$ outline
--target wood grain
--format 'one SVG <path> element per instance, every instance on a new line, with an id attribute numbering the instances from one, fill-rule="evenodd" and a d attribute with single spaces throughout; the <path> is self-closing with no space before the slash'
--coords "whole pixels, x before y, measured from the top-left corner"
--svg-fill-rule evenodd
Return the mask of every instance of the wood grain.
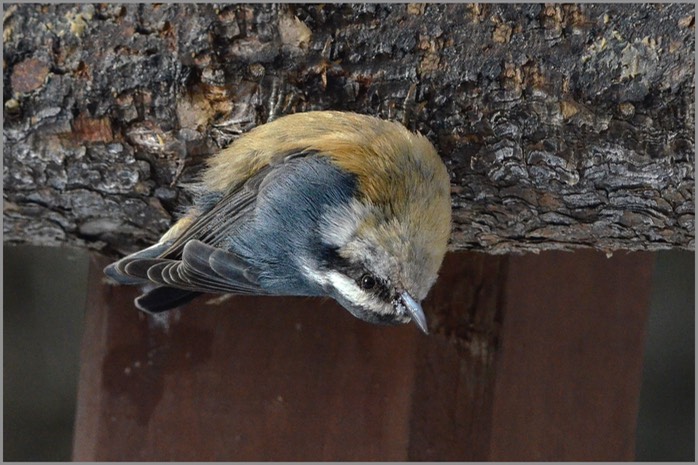
<path id="1" fill-rule="evenodd" d="M 604 254 L 589 251 L 518 256 L 495 256 L 473 253 L 448 254 L 439 280 L 424 304 L 430 322 L 431 336 L 423 336 L 414 325 L 395 328 L 377 327 L 356 320 L 331 301 L 294 298 L 235 297 L 214 307 L 201 298 L 157 323 L 133 309 L 134 289 L 104 285 L 100 270 L 108 261 L 93 255 L 82 359 L 74 453 L 75 460 L 226 460 L 230 461 L 295 460 L 632 460 L 640 383 L 643 341 L 653 257 L 648 253 L 617 254 L 608 260 Z"/>

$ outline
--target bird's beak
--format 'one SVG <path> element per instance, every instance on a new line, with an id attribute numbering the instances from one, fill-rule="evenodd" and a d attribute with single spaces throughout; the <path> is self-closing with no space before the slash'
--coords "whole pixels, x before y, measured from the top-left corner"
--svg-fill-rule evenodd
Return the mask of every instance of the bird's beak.
<path id="1" fill-rule="evenodd" d="M 428 328 L 426 318 L 420 304 L 413 299 L 408 293 L 403 291 L 400 295 L 400 301 L 404 306 L 409 314 L 413 322 L 417 324 L 420 329 L 426 334 L 428 334 Z"/>

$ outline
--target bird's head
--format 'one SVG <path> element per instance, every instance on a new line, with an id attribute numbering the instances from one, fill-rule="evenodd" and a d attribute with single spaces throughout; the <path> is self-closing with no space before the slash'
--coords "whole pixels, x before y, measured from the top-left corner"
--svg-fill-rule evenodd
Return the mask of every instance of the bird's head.
<path id="1" fill-rule="evenodd" d="M 348 202 L 324 212 L 318 227 L 322 245 L 321 256 L 305 267 L 306 273 L 322 286 L 325 291 L 355 316 L 370 323 L 399 324 L 414 321 L 426 334 L 427 321 L 420 304 L 434 283 L 446 251 L 451 227 L 450 182 L 446 168 L 427 139 L 395 125 L 395 133 L 373 135 L 369 148 L 346 146 L 347 156 L 340 150 L 332 152 L 335 163 L 357 177 L 356 193 Z M 362 156 L 351 158 L 351 152 L 363 149 Z"/>

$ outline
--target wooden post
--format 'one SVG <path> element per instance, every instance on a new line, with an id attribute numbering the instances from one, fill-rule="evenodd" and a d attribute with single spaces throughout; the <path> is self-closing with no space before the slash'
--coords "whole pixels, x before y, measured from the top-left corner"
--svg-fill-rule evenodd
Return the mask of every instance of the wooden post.
<path id="1" fill-rule="evenodd" d="M 649 309 L 653 256 L 646 253 L 620 253 L 609 259 L 599 252 L 555 253 L 511 258 L 506 289 L 507 303 L 501 337 L 502 344 L 498 360 L 492 419 L 493 425 L 489 459 L 500 461 L 520 460 L 629 461 L 634 459 L 635 437 L 641 380 L 645 325 Z"/>
<path id="2" fill-rule="evenodd" d="M 84 341 L 74 448 L 75 460 L 615 460 L 632 460 L 640 381 L 643 333 L 648 305 L 652 256 L 645 253 L 619 254 L 609 259 L 596 251 L 504 257 L 472 253 L 448 254 L 439 281 L 425 304 L 433 334 L 426 337 L 411 326 L 395 328 L 375 327 L 356 320 L 331 301 L 294 298 L 235 297 L 219 306 L 204 305 L 204 298 L 158 322 L 146 318 L 131 307 L 135 290 L 104 285 L 100 273 L 107 261 L 93 256 Z"/>

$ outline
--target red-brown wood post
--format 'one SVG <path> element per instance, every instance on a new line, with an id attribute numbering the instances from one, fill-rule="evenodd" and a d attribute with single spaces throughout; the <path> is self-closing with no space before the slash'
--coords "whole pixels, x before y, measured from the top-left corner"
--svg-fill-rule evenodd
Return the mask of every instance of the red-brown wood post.
<path id="1" fill-rule="evenodd" d="M 448 254 L 440 279 L 425 303 L 433 335 L 423 337 L 413 325 L 396 328 L 375 327 L 356 320 L 330 300 L 291 298 L 234 297 L 220 306 L 204 305 L 205 297 L 159 322 L 144 317 L 131 306 L 135 290 L 104 285 L 100 272 L 106 261 L 93 256 L 84 336 L 74 454 L 77 460 L 632 460 L 641 371 L 643 331 L 648 307 L 652 256 L 644 253 L 618 254 L 609 259 L 595 251 L 503 257 L 472 253 Z"/>

